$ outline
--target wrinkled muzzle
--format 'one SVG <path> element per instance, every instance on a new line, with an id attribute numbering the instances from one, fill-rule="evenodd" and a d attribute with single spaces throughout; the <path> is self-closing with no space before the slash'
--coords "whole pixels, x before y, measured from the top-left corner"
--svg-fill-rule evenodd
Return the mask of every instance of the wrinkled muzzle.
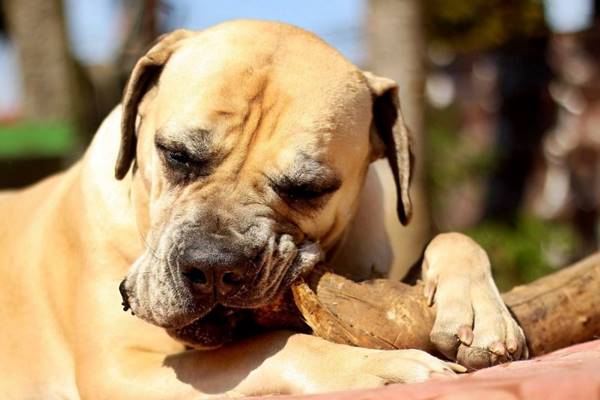
<path id="1" fill-rule="evenodd" d="M 142 256 L 134 263 L 120 287 L 124 308 L 130 308 L 135 315 L 153 324 L 170 329 L 187 326 L 210 312 L 217 304 L 234 308 L 251 308 L 263 306 L 270 302 L 300 276 L 312 269 L 323 255 L 319 244 L 303 239 L 297 244 L 290 233 L 278 233 L 273 223 L 252 226 L 243 233 L 230 228 L 225 229 L 228 233 L 208 233 L 196 224 L 182 224 L 164 231 L 152 248 L 148 247 Z"/>

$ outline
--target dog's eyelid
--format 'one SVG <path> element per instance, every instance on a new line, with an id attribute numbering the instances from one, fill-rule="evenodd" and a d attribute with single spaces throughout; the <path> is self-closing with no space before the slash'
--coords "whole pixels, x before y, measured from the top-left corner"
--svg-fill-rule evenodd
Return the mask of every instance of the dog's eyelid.
<path id="1" fill-rule="evenodd" d="M 269 176 L 268 178 L 273 189 L 281 196 L 302 199 L 308 199 L 322 197 L 332 193 L 339 189 L 341 185 L 341 180 L 335 175 L 328 177 L 322 176 L 314 177 L 310 177 L 305 174 L 296 175 L 286 175 L 279 176 L 275 178 Z"/>
<path id="2" fill-rule="evenodd" d="M 156 147 L 162 150 L 172 151 L 173 152 L 190 153 L 190 149 L 188 149 L 186 145 L 180 142 L 167 139 L 157 135 L 155 138 L 155 143 Z"/>
<path id="3" fill-rule="evenodd" d="M 186 156 L 191 161 L 197 163 L 204 163 L 208 161 L 208 152 L 201 152 L 200 156 L 197 151 L 193 151 L 186 146 L 185 144 L 178 142 L 166 140 L 157 136 L 155 140 L 155 144 L 158 149 L 163 152 L 174 153 Z"/>

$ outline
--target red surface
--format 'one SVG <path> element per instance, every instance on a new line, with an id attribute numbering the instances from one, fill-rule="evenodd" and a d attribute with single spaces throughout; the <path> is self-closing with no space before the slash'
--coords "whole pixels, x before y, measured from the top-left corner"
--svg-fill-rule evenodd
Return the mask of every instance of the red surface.
<path id="1" fill-rule="evenodd" d="M 306 396 L 280 397 L 280 399 L 317 399 L 321 400 L 362 399 L 399 399 L 403 400 L 424 399 L 452 400 L 456 399 L 467 400 L 513 400 L 517 399 L 530 400 L 553 400 L 600 399 L 600 339 L 590 342 L 573 346 L 535 359 L 510 363 L 447 379 L 439 379 L 419 384 L 393 385 L 379 389 L 341 392 L 315 396 Z"/>

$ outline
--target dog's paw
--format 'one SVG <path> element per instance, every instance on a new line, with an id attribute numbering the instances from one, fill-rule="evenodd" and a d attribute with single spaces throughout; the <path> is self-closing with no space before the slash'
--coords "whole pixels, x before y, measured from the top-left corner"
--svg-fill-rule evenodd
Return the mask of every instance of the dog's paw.
<path id="1" fill-rule="evenodd" d="M 274 357 L 266 363 L 272 372 L 272 376 L 285 378 L 285 389 L 279 393 L 300 394 L 311 394 L 343 390 L 381 387 L 389 384 L 422 382 L 434 377 L 453 377 L 458 372 L 466 372 L 465 368 L 457 364 L 441 360 L 423 351 L 417 350 L 379 350 L 363 348 L 329 342 L 316 336 L 296 334 L 289 338 L 287 348 L 291 352 Z M 278 378 L 268 380 L 270 385 L 276 383 Z"/>
<path id="2" fill-rule="evenodd" d="M 342 390 L 373 388 L 385 386 L 391 384 L 423 382 L 435 377 L 453 377 L 458 372 L 466 372 L 465 368 L 457 364 L 441 360 L 420 350 L 378 350 L 359 348 L 341 345 L 334 354 L 335 362 L 330 364 L 327 359 L 322 359 L 320 368 L 311 371 L 312 373 L 316 372 L 307 384 L 302 385 L 301 393 L 318 393 Z"/>
<path id="3" fill-rule="evenodd" d="M 427 249 L 424 265 L 425 295 L 430 304 L 436 304 L 436 319 L 430 337 L 431 341 L 441 353 L 467 367 L 477 369 L 507 361 L 528 358 L 528 352 L 525 337 L 521 328 L 509 313 L 492 279 L 489 260 L 485 252 L 472 240 L 460 234 L 447 234 L 438 236 Z"/>
<path id="4" fill-rule="evenodd" d="M 385 351 L 379 351 L 364 355 L 363 360 L 358 369 L 357 373 L 371 377 L 375 380 L 375 386 L 380 386 L 395 383 L 412 383 L 423 382 L 433 377 L 449 377 L 453 376 L 458 372 L 466 372 L 465 368 L 457 364 L 441 360 L 423 351 L 417 350 L 387 350 Z M 368 382 L 367 379 L 362 382 Z"/>

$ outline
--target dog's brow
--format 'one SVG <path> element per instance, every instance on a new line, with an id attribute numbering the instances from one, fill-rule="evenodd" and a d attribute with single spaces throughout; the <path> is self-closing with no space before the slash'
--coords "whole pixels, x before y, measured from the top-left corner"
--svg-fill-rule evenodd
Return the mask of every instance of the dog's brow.
<path id="1" fill-rule="evenodd" d="M 282 175 L 278 180 L 280 184 L 289 185 L 307 185 L 316 190 L 331 191 L 338 189 L 341 184 L 341 180 L 335 170 L 323 162 L 307 156 L 303 155 L 296 160 L 291 169 Z"/>
<path id="2" fill-rule="evenodd" d="M 213 146 L 211 138 L 210 131 L 202 128 L 197 128 L 193 129 L 186 129 L 183 133 L 171 134 L 162 130 L 159 130 L 156 135 L 156 142 L 162 146 L 176 150 L 184 150 L 199 157 L 207 157 L 211 155 Z"/>
<path id="3" fill-rule="evenodd" d="M 320 161 L 303 155 L 300 159 L 295 162 L 293 166 L 291 171 L 293 175 L 298 176 L 298 178 L 302 178 L 302 176 L 306 176 L 311 178 L 318 177 L 329 177 L 336 174 L 329 166 L 324 163 Z"/>

